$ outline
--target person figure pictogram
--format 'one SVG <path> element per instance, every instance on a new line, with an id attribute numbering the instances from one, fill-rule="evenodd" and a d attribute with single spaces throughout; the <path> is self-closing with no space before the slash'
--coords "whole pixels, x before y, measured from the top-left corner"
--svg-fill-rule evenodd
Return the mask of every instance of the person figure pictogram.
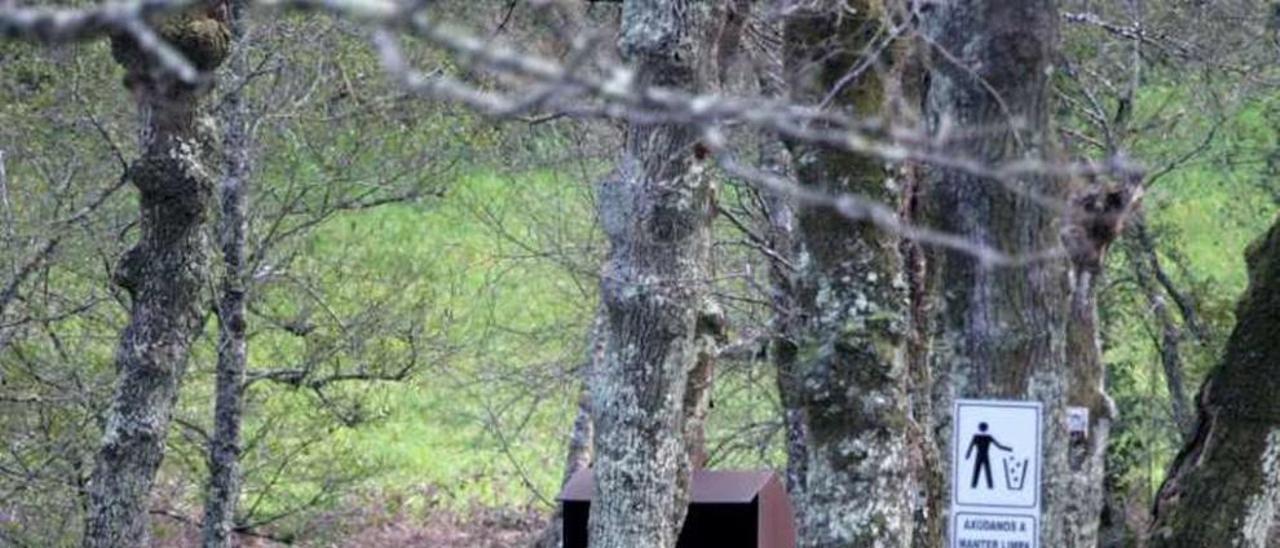
<path id="1" fill-rule="evenodd" d="M 971 483 L 971 488 L 977 488 L 980 472 L 985 472 L 986 485 L 988 489 L 993 489 L 993 484 L 989 450 L 992 445 L 1006 452 L 1012 452 L 1012 448 L 1001 444 L 991 435 L 987 433 L 988 423 L 982 422 L 978 426 L 979 432 L 973 436 L 966 452 L 965 459 L 968 460 L 976 448 L 977 452 Z"/>

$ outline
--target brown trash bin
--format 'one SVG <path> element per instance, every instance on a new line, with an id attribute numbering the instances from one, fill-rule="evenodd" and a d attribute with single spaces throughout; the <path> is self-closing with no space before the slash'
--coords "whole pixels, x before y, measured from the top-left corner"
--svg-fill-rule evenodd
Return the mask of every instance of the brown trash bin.
<path id="1" fill-rule="evenodd" d="M 793 548 L 797 545 L 793 510 L 784 486 L 773 471 L 723 471 L 697 470 L 693 475 L 691 503 L 685 523 L 677 543 L 677 548 Z M 587 548 L 589 510 L 594 488 L 594 479 L 590 468 L 574 474 L 558 498 L 563 506 L 564 534 L 564 548 Z"/>

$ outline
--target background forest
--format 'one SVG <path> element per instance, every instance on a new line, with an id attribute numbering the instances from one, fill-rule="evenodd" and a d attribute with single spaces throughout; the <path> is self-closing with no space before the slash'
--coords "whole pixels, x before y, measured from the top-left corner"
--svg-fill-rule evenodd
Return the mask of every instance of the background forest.
<path id="1" fill-rule="evenodd" d="M 207 100 L 220 128 L 242 128 L 247 204 L 242 273 L 247 346 L 240 459 L 243 478 L 232 536 L 244 545 L 369 546 L 515 546 L 545 539 L 558 492 L 581 444 L 600 324 L 600 273 L 608 252 L 596 185 L 610 177 L 625 142 L 626 118 L 583 115 L 537 102 L 549 88 L 490 70 L 434 40 L 405 33 L 399 50 L 417 78 L 449 77 L 472 88 L 534 97 L 526 107 L 501 113 L 417 88 L 369 40 L 379 32 L 358 17 L 277 9 L 236 9 L 239 30 Z M 1249 280 L 1243 252 L 1274 221 L 1280 194 L 1280 96 L 1276 94 L 1274 5 L 1250 1 L 1062 0 L 1047 110 L 1059 156 L 1081 162 L 1125 159 L 1144 166 L 1143 196 L 1107 255 L 1095 296 L 1106 388 L 1118 409 L 1105 450 L 1108 545 L 1130 545 L 1149 527 L 1157 493 L 1196 420 L 1195 394 L 1223 353 Z M 0 39 L 0 432 L 0 546 L 73 546 L 83 538 L 89 482 L 118 377 L 117 348 L 130 317 L 130 294 L 114 282 L 118 264 L 143 230 L 128 167 L 140 153 L 138 116 L 108 39 L 47 44 Z M 707 281 L 723 329 L 715 335 L 716 368 L 706 421 L 706 467 L 788 469 L 788 404 L 779 392 L 770 196 L 742 174 L 718 168 Z M 152 545 L 183 546 L 200 542 L 216 430 L 223 263 L 218 245 L 225 195 L 217 194 L 206 230 L 211 271 L 197 298 L 203 311 L 148 502 Z M 485 48 L 501 44 L 596 75 L 624 61 L 614 46 L 626 18 L 622 2 L 439 1 L 424 3 L 434 26 L 455 29 Z M 773 45 L 764 2 L 740 2 L 755 10 L 717 85 L 724 96 L 769 96 L 762 70 Z M 726 145 L 754 164 L 771 132 L 744 123 L 725 128 Z M 0 38 L 22 36 L 10 22 L 0 22 Z M 233 152 L 223 151 L 212 163 L 234 166 Z M 0 13 L 27 3 L 0 2 Z"/>

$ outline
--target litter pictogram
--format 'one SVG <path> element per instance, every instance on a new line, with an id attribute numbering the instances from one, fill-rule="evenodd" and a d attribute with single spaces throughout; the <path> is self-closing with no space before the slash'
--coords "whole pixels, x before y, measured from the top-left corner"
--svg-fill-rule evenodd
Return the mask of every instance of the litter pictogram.
<path id="1" fill-rule="evenodd" d="M 1005 457 L 1003 461 L 1004 473 L 1006 485 L 1009 490 L 1021 491 L 1026 485 L 1025 481 L 1030 459 L 1023 459 L 1020 461 L 1014 457 Z"/>
<path id="2" fill-rule="evenodd" d="M 959 548 L 983 546 L 1035 548 L 1039 546 L 1041 433 L 1042 411 L 1040 402 L 991 400 L 956 400 L 953 414 L 952 489 L 951 547 Z"/>

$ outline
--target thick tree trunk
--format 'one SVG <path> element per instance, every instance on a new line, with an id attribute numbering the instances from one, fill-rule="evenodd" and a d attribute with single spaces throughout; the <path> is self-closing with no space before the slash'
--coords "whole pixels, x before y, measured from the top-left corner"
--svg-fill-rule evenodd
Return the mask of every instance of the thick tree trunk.
<path id="1" fill-rule="evenodd" d="M 627 129 L 623 156 L 614 173 L 600 185 L 598 201 L 603 228 L 611 244 L 600 280 L 606 319 L 605 359 L 592 387 L 597 456 L 595 469 L 596 489 L 590 516 L 590 542 L 593 547 L 673 547 L 687 504 L 687 461 L 683 436 L 685 386 L 698 354 L 698 318 L 707 294 L 712 187 L 693 127 L 633 122 Z M 705 84 L 712 54 L 710 30 L 717 11 L 712 3 L 681 0 L 629 0 L 624 4 L 620 45 L 624 58 L 635 68 L 635 84 L 699 90 Z"/>
<path id="2" fill-rule="evenodd" d="M 231 82 L 224 104 L 224 155 L 225 172 L 219 187 L 220 215 L 218 230 L 223 264 L 220 296 L 218 304 L 219 331 L 216 374 L 214 432 L 208 448 L 209 479 L 206 489 L 202 541 L 204 548 L 223 548 L 231 545 L 235 514 L 241 486 L 240 467 L 240 435 L 244 402 L 243 395 L 247 356 L 246 325 L 247 272 L 245 271 L 248 187 L 250 172 L 250 131 L 248 107 L 240 90 L 250 69 L 244 39 L 243 2 L 233 2 L 229 23 L 235 49 L 229 64 Z"/>
<path id="3" fill-rule="evenodd" d="M 905 347 L 909 327 L 908 306 L 897 237 L 867 223 L 848 220 L 832 206 L 799 208 L 799 231 L 808 258 L 801 270 L 805 290 L 800 303 L 808 320 L 799 344 L 800 385 L 807 424 L 809 454 L 801 546 L 854 547 L 909 546 L 912 539 L 913 474 L 908 447 L 910 424 Z M 831 95 L 833 106 L 857 117 L 874 117 L 884 113 L 885 83 L 880 76 L 890 59 L 877 59 L 852 82 L 844 82 L 851 69 L 868 60 L 862 57 L 883 21 L 878 3 L 830 1 L 790 14 L 785 27 L 785 49 L 793 99 L 816 105 Z M 898 199 L 882 160 L 794 141 L 789 143 L 800 183 L 836 194 L 853 193 L 890 204 Z"/>
<path id="4" fill-rule="evenodd" d="M 928 258 L 932 334 L 931 361 L 935 380 L 935 432 L 943 455 L 950 454 L 951 405 L 955 398 L 1000 398 L 1042 401 L 1045 412 L 1041 489 L 1043 505 L 1042 546 L 1068 546 L 1064 535 L 1069 471 L 1064 415 L 1067 382 L 1065 326 L 1068 304 L 1067 276 L 1061 261 L 1036 260 L 1013 266 L 996 266 L 962 250 L 931 249 Z M 938 153 L 959 155 L 993 165 L 1016 160 L 1045 158 L 1048 120 L 1048 74 L 1057 40 L 1057 9 L 1054 0 L 961 0 L 930 4 L 921 17 L 923 31 L 933 44 L 924 113 L 929 127 L 937 136 L 947 138 Z M 1062 182 L 1042 175 L 1004 183 L 956 169 L 931 167 L 926 176 L 921 197 L 924 213 L 932 227 L 962 236 L 975 245 L 992 247 L 1023 257 L 1057 247 L 1054 211 L 1037 203 L 1028 193 L 1065 200 Z"/>
<path id="5" fill-rule="evenodd" d="M 1268 536 L 1277 525 L 1277 511 L 1280 507 L 1280 400 L 1275 396 L 1280 390 L 1280 280 L 1280 221 L 1248 251 L 1249 288 L 1236 309 L 1237 323 L 1229 339 L 1222 362 L 1210 373 L 1198 396 L 1198 417 L 1195 430 L 1174 462 L 1156 500 L 1154 520 L 1149 544 L 1153 548 L 1186 548 L 1206 546 L 1233 546 L 1255 548 L 1269 547 Z"/>
<path id="6" fill-rule="evenodd" d="M 209 120 L 201 110 L 208 88 L 181 83 L 160 71 L 127 37 L 113 39 L 113 54 L 126 70 L 126 84 L 137 98 L 141 128 L 141 157 L 131 165 L 128 176 L 139 192 L 141 216 L 139 241 L 121 260 L 115 279 L 132 297 L 129 323 L 122 335 L 116 355 L 119 378 L 106 420 L 105 430 L 89 486 L 89 501 L 83 544 L 88 547 L 135 547 L 147 544 L 148 494 L 164 454 L 165 438 L 191 344 L 203 324 L 199 295 L 209 273 L 203 229 L 214 182 L 207 157 L 214 145 Z M 160 31 L 202 70 L 212 70 L 225 58 L 228 38 L 223 24 L 202 16 L 182 15 L 162 24 Z"/>

